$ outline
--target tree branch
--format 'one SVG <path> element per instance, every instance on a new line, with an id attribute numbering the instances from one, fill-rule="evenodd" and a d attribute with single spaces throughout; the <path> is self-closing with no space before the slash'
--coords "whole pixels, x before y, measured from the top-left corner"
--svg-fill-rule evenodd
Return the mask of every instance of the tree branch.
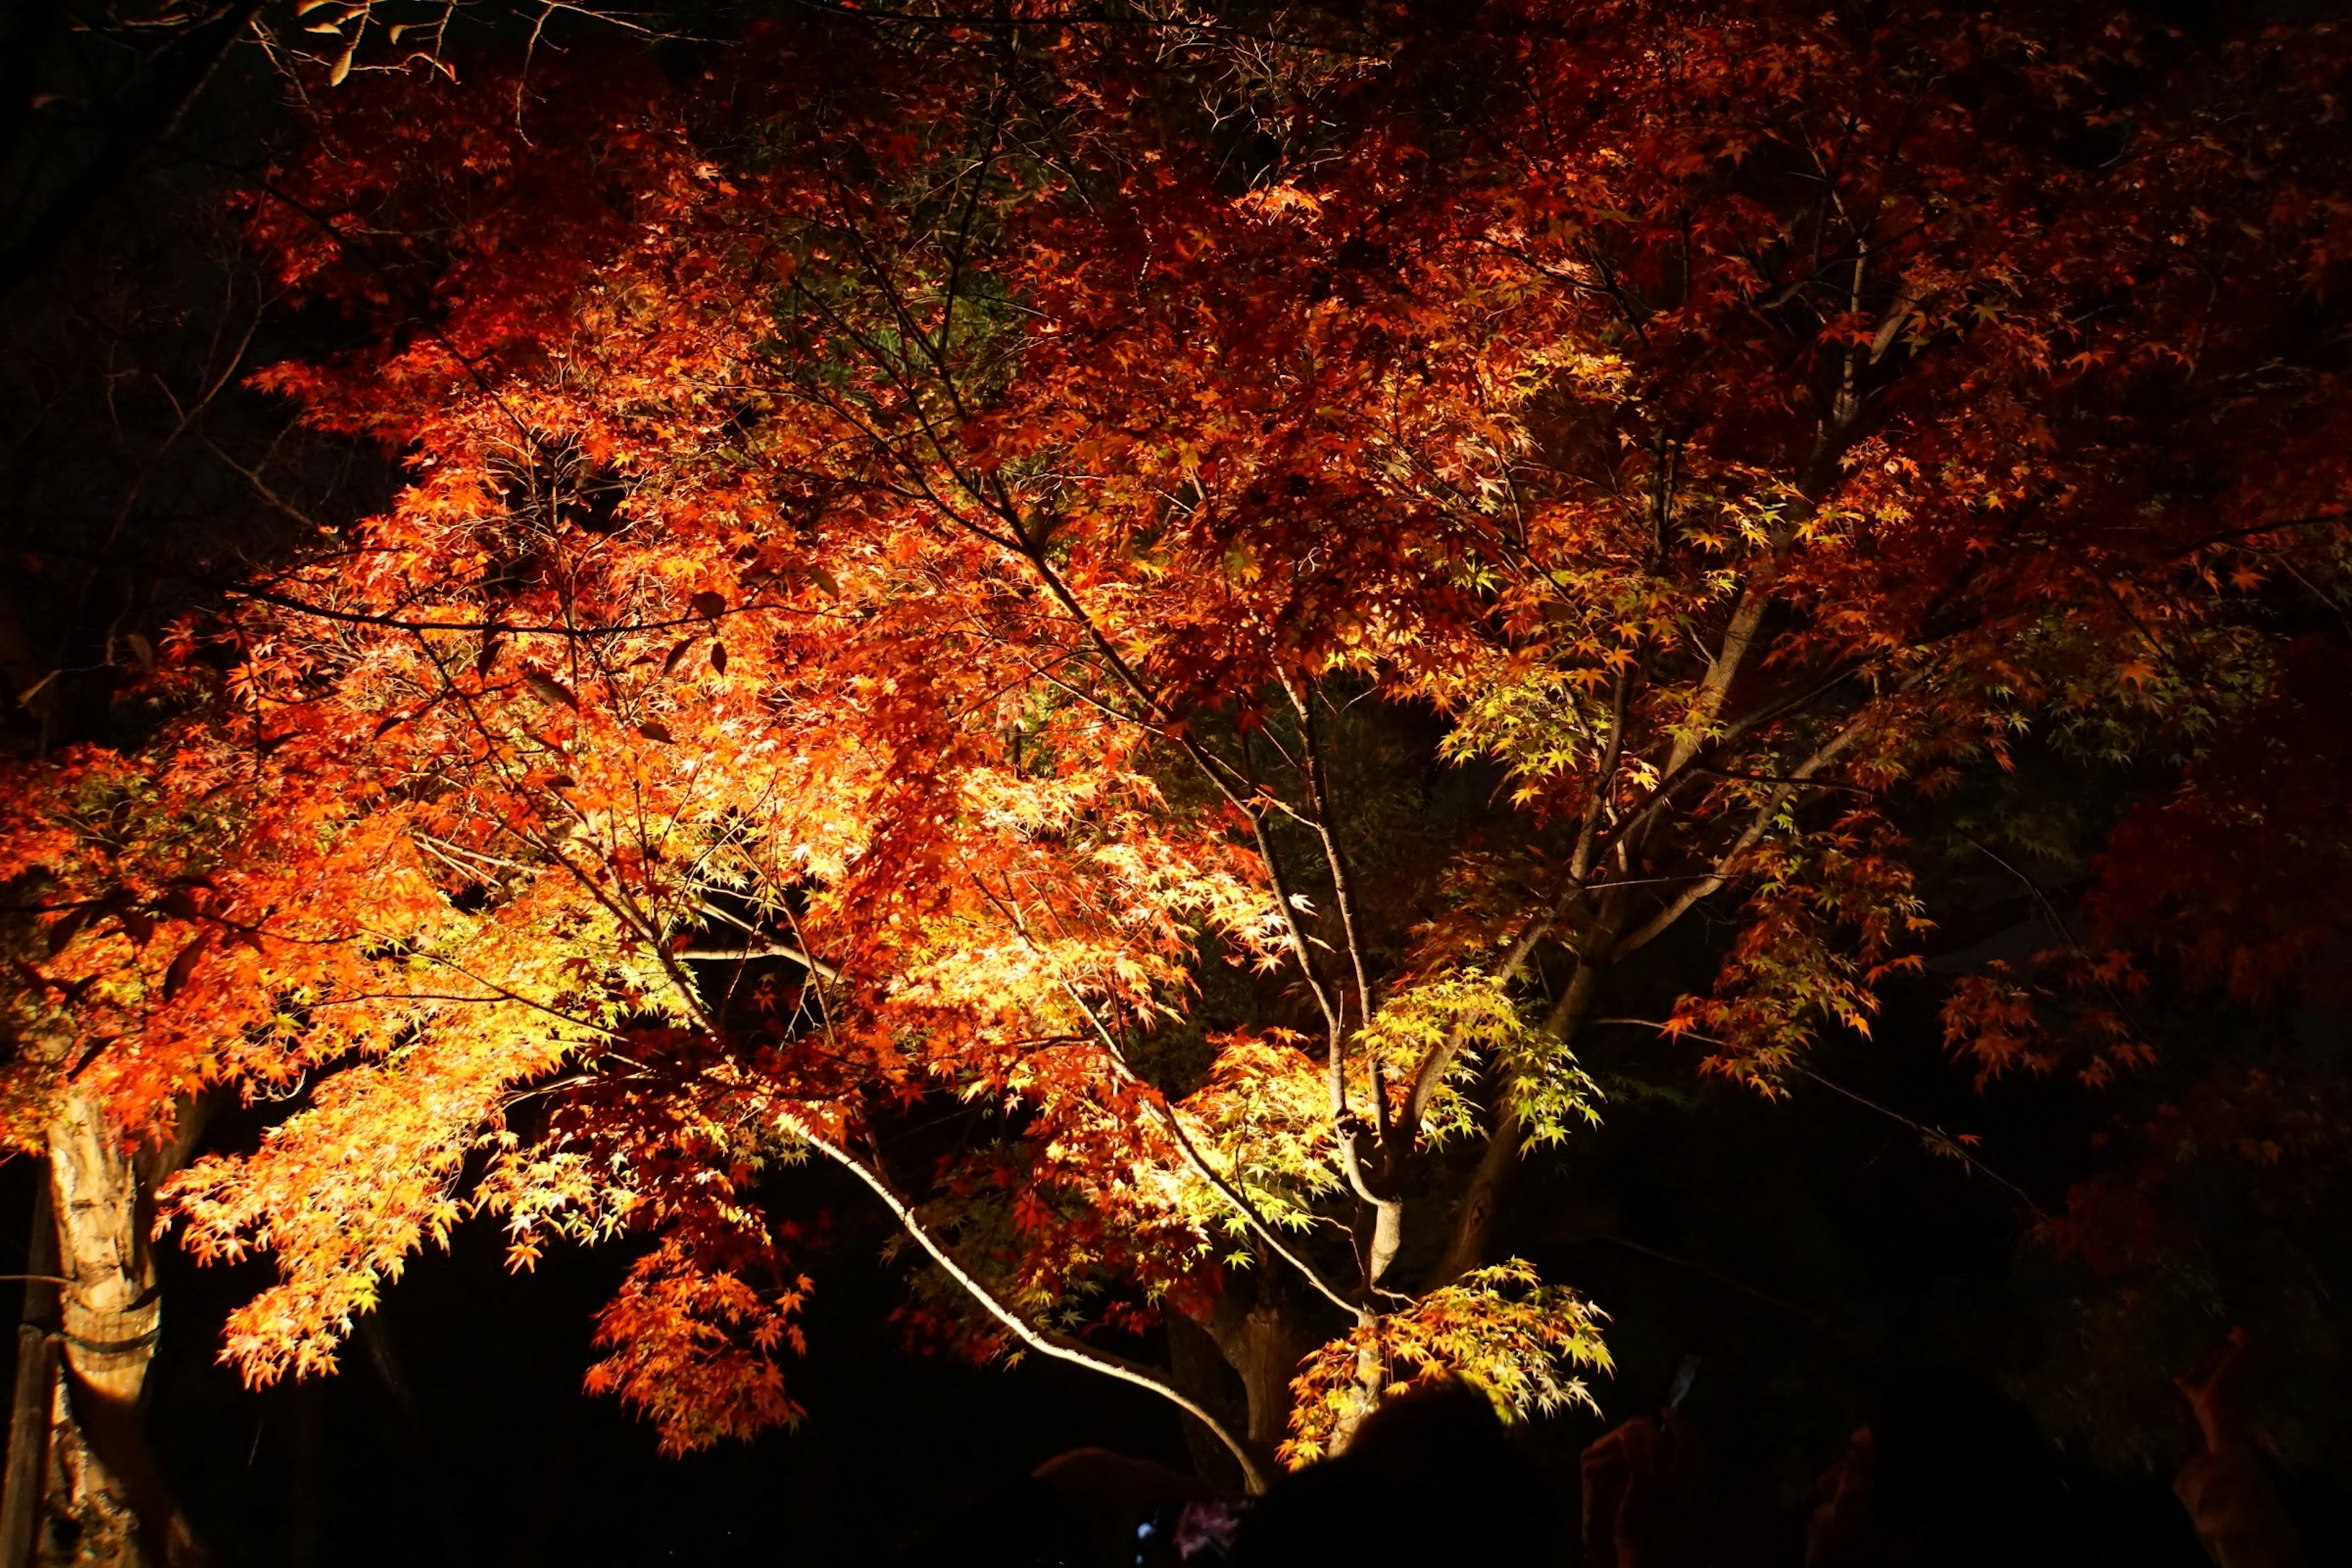
<path id="1" fill-rule="evenodd" d="M 879 1198 L 917 1245 L 979 1305 L 1023 1343 L 1041 1354 L 1154 1392 L 1202 1423 L 1234 1456 L 1252 1494 L 1264 1494 L 1269 1482 L 1251 1449 L 1211 1413 L 1167 1382 L 1131 1363 L 1079 1345 L 1031 1325 L 1002 1302 L 988 1288 L 963 1268 L 873 1170 L 797 1119 L 787 1118 L 792 1132 L 856 1177 Z"/>

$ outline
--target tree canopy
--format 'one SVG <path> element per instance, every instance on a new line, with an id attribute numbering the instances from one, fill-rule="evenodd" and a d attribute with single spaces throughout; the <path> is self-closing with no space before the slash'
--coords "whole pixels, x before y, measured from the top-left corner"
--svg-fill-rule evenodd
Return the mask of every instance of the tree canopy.
<path id="1" fill-rule="evenodd" d="M 278 1279 L 234 1317 L 226 1351 L 256 1380 L 320 1371 L 410 1258 L 474 1214 L 496 1216 L 520 1267 L 559 1240 L 643 1239 L 589 1373 L 684 1450 L 799 1416 L 787 1384 L 808 1278 L 758 1181 L 778 1161 L 830 1160 L 872 1189 L 926 1261 L 923 1301 L 968 1342 L 1073 1359 L 1211 1411 L 1085 1334 L 1171 1311 L 1207 1328 L 1250 1389 L 1243 1467 L 1328 1452 L 1387 1384 L 1444 1367 L 1520 1414 L 1580 1401 L 1608 1360 L 1601 1310 L 1494 1246 L 1513 1170 L 1608 1110 L 1578 1042 L 1628 1020 L 1704 1047 L 1705 1069 L 1779 1095 L 1826 1031 L 1861 1032 L 1937 927 L 1921 867 L 1967 843 L 1989 861 L 2049 826 L 2000 803 L 2021 762 L 2101 777 L 2120 800 L 2064 940 L 1948 977 L 1943 1026 L 1961 1071 L 2116 1078 L 2156 1059 L 2149 990 L 2271 1009 L 2311 999 L 2343 950 L 2347 549 L 2344 40 L 2323 25 L 2196 39 L 2095 10 L 1520 0 L 1450 16 L 985 7 L 809 15 L 667 62 L 611 47 L 320 80 L 306 148 L 243 198 L 249 237 L 292 297 L 341 316 L 343 346 L 261 374 L 317 429 L 396 453 L 409 479 L 386 510 L 333 525 L 139 656 L 133 684 L 168 715 L 144 740 L 8 763 L 0 876 L 16 891 L 7 1128 L 30 1146 L 76 1094 L 142 1140 L 215 1086 L 284 1106 L 257 1148 L 207 1153 L 167 1187 L 166 1221 L 203 1257 L 273 1256 Z M 2083 1248 L 2133 1236 L 2129 1184 L 2086 1186 L 2048 1232 Z M 922 1104 L 962 1107 L 950 1142 L 907 1131 Z"/>

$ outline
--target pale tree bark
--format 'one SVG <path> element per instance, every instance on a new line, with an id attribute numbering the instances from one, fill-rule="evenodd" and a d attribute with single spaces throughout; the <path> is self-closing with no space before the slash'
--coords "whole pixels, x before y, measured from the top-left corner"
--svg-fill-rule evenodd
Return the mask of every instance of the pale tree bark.
<path id="1" fill-rule="evenodd" d="M 1244 1384 L 1249 1441 L 1269 1451 L 1287 1437 L 1292 1395 L 1290 1383 L 1308 1345 L 1296 1310 L 1280 1301 L 1257 1303 L 1242 1313 L 1226 1353 L 1241 1376 Z"/>
<path id="2" fill-rule="evenodd" d="M 162 1300 L 150 1238 L 152 1184 L 179 1164 L 193 1142 L 198 1115 L 185 1107 L 173 1144 L 132 1155 L 95 1100 L 69 1095 L 49 1130 L 50 1172 L 61 1294 L 59 1341 L 63 1364 L 55 1396 L 49 1472 L 52 1511 L 81 1527 L 68 1561 L 133 1568 L 185 1568 L 209 1560 L 169 1489 L 144 1432 L 143 1390 L 162 1329 Z"/>
<path id="3" fill-rule="evenodd" d="M 52 1375 L 39 1524 L 30 1561 L 39 1568 L 145 1568 L 155 1560 L 141 1550 L 138 1522 L 122 1484 L 95 1454 L 69 1400 L 67 1378 Z"/>
<path id="4" fill-rule="evenodd" d="M 1191 1320 L 1193 1331 L 1205 1334 L 1226 1366 L 1238 1377 L 1243 1394 L 1244 1440 L 1270 1473 L 1276 1468 L 1274 1451 L 1288 1436 L 1292 1396 L 1290 1384 L 1312 1342 L 1299 1305 L 1291 1296 L 1269 1260 L 1250 1274 L 1250 1293 L 1231 1286 L 1220 1295 L 1210 1313 Z M 1171 1343 L 1185 1331 L 1171 1330 Z"/>

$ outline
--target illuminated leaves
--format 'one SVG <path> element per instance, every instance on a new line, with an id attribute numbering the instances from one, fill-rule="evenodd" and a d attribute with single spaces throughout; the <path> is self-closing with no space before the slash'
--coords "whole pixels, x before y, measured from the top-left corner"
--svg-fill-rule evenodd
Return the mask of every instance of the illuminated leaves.
<path id="1" fill-rule="evenodd" d="M 1182 1111 L 1199 1124 L 1198 1139 L 1226 1179 L 1238 1186 L 1269 1222 L 1291 1230 L 1305 1231 L 1316 1222 L 1315 1204 L 1340 1190 L 1341 1178 L 1334 1161 L 1328 1094 L 1319 1066 L 1287 1039 L 1244 1037 L 1224 1042 L 1205 1086 L 1183 1104 Z M 1247 1235 L 1244 1219 L 1202 1183 L 1193 1184 L 1187 1205 L 1202 1223 L 1239 1239 Z"/>
<path id="2" fill-rule="evenodd" d="M 1306 1359 L 1296 1381 L 1292 1436 L 1280 1448 L 1285 1464 L 1301 1466 L 1329 1453 L 1336 1436 L 1367 1412 L 1370 1399 L 1427 1373 L 1451 1373 L 1485 1394 L 1506 1422 L 1573 1407 L 1598 1410 L 1580 1373 L 1612 1373 L 1614 1366 L 1600 1337 L 1605 1316 L 1566 1288 L 1542 1284 L 1531 1265 L 1516 1258 L 1466 1274 L 1458 1283 L 1422 1295 L 1411 1307 L 1383 1316 L 1321 1346 Z M 1360 1364 L 1368 1360 L 1378 1368 L 1377 1382 L 1367 1388 Z"/>
<path id="3" fill-rule="evenodd" d="M 610 1353 L 589 1369 L 585 1384 L 590 1392 L 613 1394 L 655 1421 L 664 1453 L 676 1456 L 801 1420 L 802 1411 L 785 1394 L 779 1355 L 806 1350 L 800 1327 L 793 1321 L 811 1286 L 805 1276 L 763 1289 L 682 1237 L 672 1236 L 633 1266 L 620 1290 L 597 1317 L 596 1344 Z"/>

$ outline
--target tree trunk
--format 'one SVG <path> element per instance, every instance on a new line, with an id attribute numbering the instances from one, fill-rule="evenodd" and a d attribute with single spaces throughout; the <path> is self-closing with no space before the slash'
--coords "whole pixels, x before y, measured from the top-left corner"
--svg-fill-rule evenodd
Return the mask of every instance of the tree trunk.
<path id="1" fill-rule="evenodd" d="M 1496 1124 L 1464 1197 L 1447 1250 L 1430 1282 L 1431 1289 L 1450 1286 L 1469 1271 L 1484 1265 L 1503 1200 L 1518 1166 L 1523 1151 L 1524 1131 L 1518 1116 L 1507 1108 L 1498 1112 Z"/>
<path id="2" fill-rule="evenodd" d="M 1446 1252 L 1429 1285 L 1432 1289 L 1453 1284 L 1465 1274 L 1486 1264 L 1505 1197 L 1522 1161 L 1525 1131 L 1517 1114 L 1502 1108 L 1480 1163 L 1465 1193 Z M 1606 966 L 1597 961 L 1580 961 L 1542 1027 L 1566 1044 L 1572 1041 L 1597 999 Z M 1612 905 L 1587 935 L 1591 951 L 1605 953 L 1616 939 L 1622 921 L 1619 907 Z"/>
<path id="3" fill-rule="evenodd" d="M 1272 1266 L 1263 1264 L 1247 1278 L 1255 1294 L 1247 1298 L 1231 1285 L 1218 1299 L 1212 1313 L 1192 1322 L 1206 1331 L 1223 1361 L 1240 1379 L 1245 1413 L 1244 1439 L 1268 1470 L 1274 1469 L 1274 1451 L 1288 1436 L 1292 1397 L 1290 1384 L 1310 1343 L 1297 1305 L 1269 1271 Z"/>
<path id="4" fill-rule="evenodd" d="M 1246 1424 L 1240 1389 L 1211 1331 L 1181 1312 L 1172 1310 L 1164 1314 L 1172 1379 L 1181 1391 L 1209 1410 L 1232 1429 L 1243 1429 Z M 1245 1489 L 1239 1462 L 1203 1424 L 1188 1415 L 1179 1417 L 1195 1473 L 1206 1481 L 1232 1493 Z"/>
<path id="5" fill-rule="evenodd" d="M 1244 1384 L 1248 1440 L 1269 1453 L 1288 1436 L 1292 1397 L 1291 1382 L 1308 1345 L 1295 1310 L 1279 1300 L 1253 1306 L 1243 1317 L 1237 1339 L 1240 1359 L 1233 1362 Z"/>
<path id="6" fill-rule="evenodd" d="M 57 1273 L 57 1243 L 48 1182 L 45 1173 L 35 1192 L 27 1247 L 26 1279 L 17 1339 L 17 1358 L 4 1489 L 0 1489 L 0 1568 L 29 1568 L 40 1518 L 49 1449 L 48 1438 L 57 1378 L 57 1286 L 41 1277 Z"/>
<path id="7" fill-rule="evenodd" d="M 40 1568 L 149 1568 L 156 1560 L 141 1550 L 139 1524 L 122 1483 L 95 1453 L 68 1394 L 68 1377 L 58 1376 L 51 1384 L 42 1517 L 33 1561 Z"/>
<path id="8" fill-rule="evenodd" d="M 152 1184 L 184 1160 L 199 1119 L 194 1106 L 184 1108 L 175 1144 L 132 1158 L 94 1100 L 69 1096 L 50 1130 L 51 1182 L 60 1276 L 73 1282 L 63 1293 L 61 1340 L 65 1367 L 58 1403 L 66 1415 L 52 1436 L 64 1465 L 51 1468 L 60 1502 L 85 1531 L 75 1560 L 180 1568 L 208 1560 L 171 1492 L 144 1433 L 142 1394 L 161 1329 L 162 1305 L 150 1239 Z M 138 1522 L 111 1556 L 93 1559 L 89 1550 L 96 1537 L 113 1535 L 116 1514 Z"/>
<path id="9" fill-rule="evenodd" d="M 1396 1198 L 1385 1198 L 1374 1205 L 1373 1233 L 1364 1268 L 1367 1287 L 1379 1287 L 1402 1245 L 1403 1201 Z"/>

